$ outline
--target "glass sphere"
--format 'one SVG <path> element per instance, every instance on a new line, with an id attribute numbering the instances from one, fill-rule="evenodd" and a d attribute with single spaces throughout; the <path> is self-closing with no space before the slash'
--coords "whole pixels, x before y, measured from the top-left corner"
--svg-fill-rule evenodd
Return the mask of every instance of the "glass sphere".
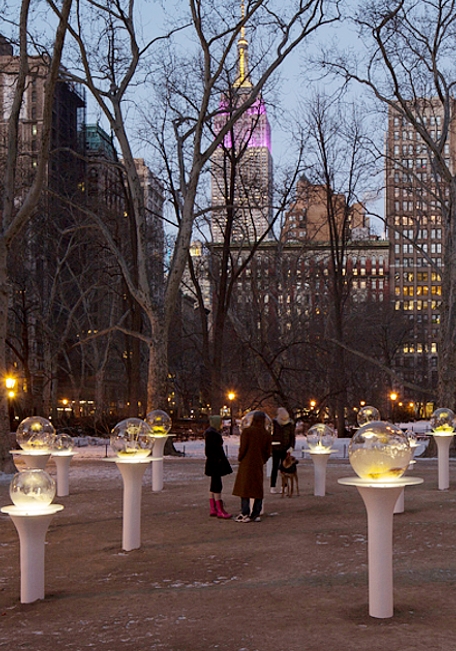
<path id="1" fill-rule="evenodd" d="M 349 459 L 353 469 L 359 477 L 366 479 L 390 481 L 402 476 L 408 467 L 412 457 L 412 450 L 405 433 L 393 424 L 382 421 L 374 421 L 361 427 L 352 438 L 348 449 Z"/>
<path id="2" fill-rule="evenodd" d="M 413 430 L 409 429 L 410 430 L 406 430 L 405 434 L 408 440 L 411 447 L 411 448 L 415 448 L 419 445 L 418 441 L 417 436 Z"/>
<path id="3" fill-rule="evenodd" d="M 310 428 L 307 433 L 306 436 L 308 446 L 311 452 L 315 452 L 326 453 L 330 451 L 334 442 L 337 437 L 333 429 L 322 423 L 317 423 Z"/>
<path id="4" fill-rule="evenodd" d="M 445 408 L 439 408 L 433 412 L 430 421 L 431 428 L 434 432 L 444 434 L 449 434 L 453 432 L 455 423 L 454 422 L 455 417 L 454 413 L 451 409 Z"/>
<path id="5" fill-rule="evenodd" d="M 38 416 L 34 416 L 24 419 L 19 425 L 16 434 L 16 441 L 24 451 L 43 451 L 50 450 L 52 446 L 55 433 L 55 429 L 48 419 Z"/>
<path id="6" fill-rule="evenodd" d="M 172 420 L 170 416 L 165 412 L 161 410 L 155 410 L 149 413 L 148 413 L 145 419 L 146 423 L 151 427 L 152 431 L 154 437 L 163 437 L 167 436 L 170 429 L 172 425 Z"/>
<path id="7" fill-rule="evenodd" d="M 252 425 L 253 417 L 256 412 L 261 410 L 256 410 L 249 412 L 242 417 L 241 423 L 241 431 Z M 261 412 L 265 414 L 265 420 L 264 425 L 266 430 L 270 433 L 272 432 L 273 424 L 271 419 L 265 412 Z"/>
<path id="8" fill-rule="evenodd" d="M 143 458 L 149 456 L 153 446 L 154 440 L 151 428 L 146 422 L 138 418 L 128 418 L 118 423 L 112 430 L 110 440 L 110 445 L 118 457 L 133 458 Z"/>
<path id="9" fill-rule="evenodd" d="M 19 508 L 25 510 L 38 510 L 50 505 L 54 498 L 56 493 L 56 485 L 54 480 L 44 470 L 38 469 L 27 469 L 16 474 L 13 478 L 10 484 L 10 496 L 13 503 Z"/>
<path id="10" fill-rule="evenodd" d="M 53 444 L 53 452 L 57 453 L 66 454 L 64 453 L 70 454 L 72 451 L 75 445 L 73 438 L 69 435 L 65 433 L 58 434 L 54 437 Z"/>
<path id="11" fill-rule="evenodd" d="M 372 406 L 363 406 L 359 411 L 357 415 L 357 423 L 359 427 L 361 427 L 366 424 L 373 421 L 380 421 L 380 413 L 378 409 Z"/>

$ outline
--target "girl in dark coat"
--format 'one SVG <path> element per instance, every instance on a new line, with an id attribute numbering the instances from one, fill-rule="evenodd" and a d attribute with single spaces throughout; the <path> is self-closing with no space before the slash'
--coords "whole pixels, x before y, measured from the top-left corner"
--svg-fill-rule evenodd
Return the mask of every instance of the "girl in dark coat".
<path id="1" fill-rule="evenodd" d="M 222 421 L 220 416 L 215 415 L 209 418 L 210 426 L 205 432 L 205 453 L 206 457 L 205 470 L 205 475 L 211 476 L 210 491 L 210 516 L 225 519 L 233 517 L 225 511 L 221 496 L 222 490 L 222 477 L 233 472 L 225 453 L 223 446 L 223 439 L 220 432 Z"/>
<path id="2" fill-rule="evenodd" d="M 238 460 L 240 462 L 232 494 L 241 497 L 241 513 L 236 517 L 237 522 L 259 522 L 263 498 L 263 467 L 270 455 L 271 437 L 265 427 L 265 412 L 254 412 L 251 425 L 241 432 Z M 254 499 L 252 511 L 250 511 L 250 498 Z"/>

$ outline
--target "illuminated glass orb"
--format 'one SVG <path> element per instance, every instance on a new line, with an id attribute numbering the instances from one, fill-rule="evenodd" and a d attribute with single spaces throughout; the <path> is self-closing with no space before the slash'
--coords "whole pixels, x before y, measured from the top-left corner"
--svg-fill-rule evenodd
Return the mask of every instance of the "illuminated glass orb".
<path id="1" fill-rule="evenodd" d="M 75 445 L 73 438 L 69 435 L 65 433 L 58 434 L 54 437 L 53 444 L 53 452 L 58 453 L 64 454 L 65 453 L 70 454 L 72 451 Z"/>
<path id="2" fill-rule="evenodd" d="M 13 478 L 10 484 L 10 497 L 15 506 L 24 510 L 39 510 L 50 505 L 54 498 L 56 493 L 56 485 L 54 480 L 44 470 L 38 469 L 27 469 L 16 474 Z"/>
<path id="3" fill-rule="evenodd" d="M 361 427 L 352 438 L 348 449 L 349 459 L 353 469 L 360 478 L 375 480 L 390 481 L 402 476 L 409 465 L 413 452 L 405 433 L 393 424 L 382 421 L 374 421 Z"/>
<path id="4" fill-rule="evenodd" d="M 25 419 L 19 424 L 16 434 L 16 438 L 17 442 L 23 450 L 28 452 L 32 451 L 43 452 L 52 448 L 53 441 L 55 434 L 55 429 L 48 419 L 38 416 L 33 416 Z"/>
<path id="5" fill-rule="evenodd" d="M 167 436 L 170 429 L 172 425 L 172 420 L 170 416 L 165 412 L 161 410 L 155 410 L 149 413 L 148 413 L 145 419 L 146 423 L 151 427 L 152 431 L 154 437 L 163 437 Z"/>
<path id="6" fill-rule="evenodd" d="M 246 413 L 248 414 L 244 415 L 241 421 L 241 431 L 252 425 L 253 417 L 257 410 Z M 271 419 L 265 412 L 261 412 L 265 414 L 265 420 L 264 425 L 266 430 L 270 433 L 272 432 L 273 424 Z"/>
<path id="7" fill-rule="evenodd" d="M 373 421 L 380 421 L 380 413 L 378 409 L 372 406 L 363 406 L 359 411 L 357 415 L 357 423 L 359 427 L 361 427 L 366 424 Z"/>
<path id="8" fill-rule="evenodd" d="M 446 434 L 450 434 L 454 432 L 454 421 L 455 417 L 454 413 L 451 409 L 445 408 L 439 408 L 433 412 L 430 421 L 431 429 L 436 433 Z"/>
<path id="9" fill-rule="evenodd" d="M 306 437 L 308 446 L 311 452 L 318 453 L 326 453 L 330 451 L 337 436 L 333 429 L 323 423 L 319 423 L 312 426 L 307 432 Z"/>
<path id="10" fill-rule="evenodd" d="M 151 428 L 146 422 L 138 418 L 128 418 L 118 423 L 112 430 L 110 440 L 110 445 L 118 457 L 134 459 L 148 457 L 153 446 L 154 440 Z"/>
<path id="11" fill-rule="evenodd" d="M 413 430 L 410 429 L 405 432 L 405 434 L 412 449 L 418 447 L 419 443 L 418 444 L 417 436 Z"/>

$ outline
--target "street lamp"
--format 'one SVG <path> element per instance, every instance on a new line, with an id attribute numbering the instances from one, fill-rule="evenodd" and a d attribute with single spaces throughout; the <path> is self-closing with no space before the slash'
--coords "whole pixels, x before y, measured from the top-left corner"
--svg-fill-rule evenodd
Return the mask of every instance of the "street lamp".
<path id="1" fill-rule="evenodd" d="M 391 412 L 391 417 L 393 422 L 394 422 L 395 414 L 395 403 L 398 398 L 398 396 L 397 392 L 393 391 L 391 391 L 389 397 L 391 401 L 392 405 Z"/>
<path id="2" fill-rule="evenodd" d="M 5 378 L 5 385 L 7 390 L 8 412 L 10 428 L 10 431 L 12 431 L 14 426 L 14 409 L 13 400 L 15 396 L 15 392 L 14 390 L 16 383 L 16 378 L 9 376 Z"/>
<path id="3" fill-rule="evenodd" d="M 234 392 L 230 391 L 228 394 L 228 399 L 230 402 L 230 435 L 233 435 L 233 401 L 236 397 Z"/>

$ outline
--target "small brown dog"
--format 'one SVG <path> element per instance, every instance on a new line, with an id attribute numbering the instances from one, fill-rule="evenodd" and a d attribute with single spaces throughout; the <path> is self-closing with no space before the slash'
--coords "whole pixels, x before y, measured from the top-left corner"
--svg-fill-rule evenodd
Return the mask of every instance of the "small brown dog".
<path id="1" fill-rule="evenodd" d="M 281 475 L 282 487 L 282 498 L 286 494 L 291 498 L 294 492 L 294 488 L 296 488 L 296 493 L 299 497 L 299 486 L 297 472 L 297 468 L 298 460 L 288 452 L 286 457 L 282 462 L 279 467 Z"/>

